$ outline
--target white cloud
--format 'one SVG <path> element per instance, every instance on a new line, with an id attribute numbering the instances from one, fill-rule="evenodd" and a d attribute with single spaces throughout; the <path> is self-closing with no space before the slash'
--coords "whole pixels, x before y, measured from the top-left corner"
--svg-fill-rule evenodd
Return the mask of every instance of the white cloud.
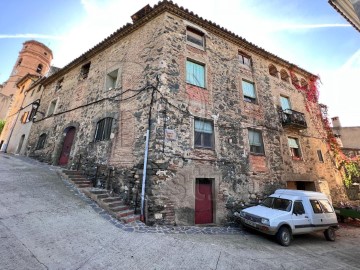
<path id="1" fill-rule="evenodd" d="M 40 34 L 36 34 L 28 33 L 26 34 L 0 34 L 0 39 L 11 39 L 22 38 L 39 39 L 46 39 L 59 40 L 63 39 L 63 36 L 48 35 Z"/>

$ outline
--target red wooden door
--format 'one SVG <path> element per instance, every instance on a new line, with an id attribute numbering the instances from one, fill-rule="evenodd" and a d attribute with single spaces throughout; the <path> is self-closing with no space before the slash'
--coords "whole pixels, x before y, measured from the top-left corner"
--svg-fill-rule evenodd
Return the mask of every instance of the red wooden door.
<path id="1" fill-rule="evenodd" d="M 67 132 L 65 137 L 62 150 L 60 156 L 59 161 L 59 165 L 66 165 L 68 162 L 71 149 L 75 133 L 75 128 L 73 127 L 71 127 Z"/>
<path id="2" fill-rule="evenodd" d="M 213 213 L 212 190 L 212 181 L 209 179 L 197 179 L 196 181 L 195 196 L 195 224 L 202 224 L 213 223 Z"/>

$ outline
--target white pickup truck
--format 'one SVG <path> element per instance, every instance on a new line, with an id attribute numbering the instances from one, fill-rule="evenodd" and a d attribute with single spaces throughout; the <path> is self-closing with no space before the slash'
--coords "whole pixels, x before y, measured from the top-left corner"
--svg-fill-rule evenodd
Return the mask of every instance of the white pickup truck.
<path id="1" fill-rule="evenodd" d="M 337 218 L 334 209 L 325 194 L 318 192 L 295 190 L 280 189 L 268 197 L 259 205 L 247 208 L 240 212 L 240 216 L 241 222 L 244 226 L 249 227 L 270 235 L 275 235 L 279 243 L 284 246 L 290 245 L 292 239 L 292 235 L 310 233 L 316 231 L 324 231 L 325 238 L 330 241 L 335 241 L 335 231 L 338 227 Z"/>

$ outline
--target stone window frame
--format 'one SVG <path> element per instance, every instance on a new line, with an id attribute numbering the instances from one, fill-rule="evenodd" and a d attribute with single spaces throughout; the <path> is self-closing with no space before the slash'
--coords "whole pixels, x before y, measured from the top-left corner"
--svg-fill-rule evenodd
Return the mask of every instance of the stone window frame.
<path id="1" fill-rule="evenodd" d="M 276 78 L 279 78 L 279 72 L 277 68 L 274 64 L 270 63 L 272 64 L 269 64 L 268 68 L 269 72 L 270 75 Z"/>
<path id="2" fill-rule="evenodd" d="M 257 129 L 253 128 L 248 128 L 247 130 L 248 134 L 247 134 L 249 145 L 249 151 L 251 155 L 264 156 L 265 156 L 265 147 L 263 134 L 262 130 Z M 250 137 L 250 132 L 255 132 L 259 134 L 260 135 L 261 145 L 260 151 L 253 151 L 252 148 L 253 145 L 251 144 Z"/>
<path id="3" fill-rule="evenodd" d="M 216 135 L 215 134 L 215 121 L 212 119 L 205 118 L 201 117 L 193 116 L 191 117 L 192 123 L 192 131 L 193 129 L 192 136 L 193 142 L 192 144 L 194 149 L 202 149 L 211 150 L 215 150 Z M 195 121 L 197 120 L 201 120 L 205 122 L 210 122 L 212 127 L 212 133 L 211 142 L 211 146 L 196 145 L 196 138 L 195 132 L 196 134 L 195 127 Z"/>
<path id="4" fill-rule="evenodd" d="M 320 148 L 319 150 L 318 148 L 317 153 L 317 154 L 319 162 L 324 163 L 324 157 Z"/>
<path id="5" fill-rule="evenodd" d="M 64 77 L 62 77 L 58 80 L 57 81 L 55 87 L 55 91 L 58 91 L 62 89 L 64 80 Z"/>
<path id="6" fill-rule="evenodd" d="M 258 104 L 258 99 L 257 90 L 255 82 L 249 80 L 244 78 L 242 78 L 241 81 L 241 85 L 242 97 L 245 102 L 254 104 Z M 255 97 L 246 96 L 244 93 L 243 84 L 243 82 L 249 83 L 253 85 L 254 89 L 254 91 Z"/>
<path id="7" fill-rule="evenodd" d="M 292 160 L 296 160 L 301 161 L 303 160 L 303 154 L 301 148 L 301 146 L 299 138 L 290 136 L 287 137 L 288 148 L 289 146 L 290 155 L 292 159 Z M 294 139 L 297 144 L 298 147 L 297 148 L 293 147 L 291 147 L 289 139 Z"/>
<path id="8" fill-rule="evenodd" d="M 79 77 L 79 80 L 84 80 L 88 78 L 90 72 L 91 62 L 92 61 L 90 61 L 86 63 L 81 66 Z"/>
<path id="9" fill-rule="evenodd" d="M 104 117 L 97 122 L 94 135 L 94 142 L 105 141 L 110 140 L 113 126 L 114 118 L 110 117 Z"/>
<path id="10" fill-rule="evenodd" d="M 119 66 L 115 66 L 110 69 L 107 70 L 105 75 L 104 86 L 105 91 L 110 91 L 118 88 L 120 87 L 118 87 L 121 82 L 120 75 L 120 68 Z M 116 70 L 116 79 L 114 83 L 114 86 L 109 87 L 109 83 L 108 83 L 110 79 L 112 79 L 114 78 L 110 75 L 108 75 L 115 72 Z"/>
<path id="11" fill-rule="evenodd" d="M 206 40 L 207 32 L 203 29 L 196 25 L 189 22 L 185 22 L 186 30 L 186 44 L 201 50 L 204 51 L 206 50 Z M 197 44 L 188 40 L 188 31 L 190 31 L 201 36 L 202 35 L 203 46 Z"/>
<path id="12" fill-rule="evenodd" d="M 288 83 L 290 83 L 290 76 L 286 70 L 285 69 L 281 69 L 280 72 L 280 79 L 285 82 Z"/>
<path id="13" fill-rule="evenodd" d="M 47 110 L 46 117 L 48 117 L 55 114 L 56 111 L 59 103 L 59 98 L 54 98 L 56 99 L 51 100 L 51 102 L 50 102 Z M 51 111 L 52 104 L 54 104 L 55 102 L 55 104 L 54 108 L 52 112 Z"/>
<path id="14" fill-rule="evenodd" d="M 202 88 L 203 89 L 207 89 L 207 67 L 205 63 L 194 59 L 192 58 L 187 57 L 185 60 L 185 78 L 186 84 L 192 85 L 196 87 Z M 187 62 L 191 62 L 198 65 L 203 66 L 204 70 L 204 85 L 203 87 L 195 84 L 193 84 L 187 80 Z"/>
<path id="15" fill-rule="evenodd" d="M 240 50 L 238 50 L 238 56 L 240 65 L 251 69 L 252 67 L 252 57 L 248 54 Z"/>
<path id="16" fill-rule="evenodd" d="M 285 94 L 280 93 L 279 97 L 280 107 L 283 112 L 287 113 L 291 113 L 292 112 L 288 110 L 293 110 L 293 107 L 290 96 L 289 96 Z M 286 98 L 288 100 L 290 107 L 289 109 L 285 109 L 285 111 L 282 105 L 281 98 Z"/>
<path id="17" fill-rule="evenodd" d="M 90 134 L 93 134 L 91 138 L 90 139 L 90 143 L 104 142 L 106 141 L 110 142 L 113 137 L 118 127 L 119 123 L 119 113 L 117 112 L 104 112 L 106 113 L 101 113 L 97 115 L 93 118 L 91 122 L 92 130 Z M 110 131 L 110 138 L 111 139 L 99 141 L 101 140 L 95 140 L 97 126 L 98 122 L 105 118 L 111 118 L 113 119 Z"/>
<path id="18" fill-rule="evenodd" d="M 47 134 L 46 133 L 42 133 L 39 137 L 38 140 L 35 150 L 39 150 L 44 148 L 47 136 Z"/>

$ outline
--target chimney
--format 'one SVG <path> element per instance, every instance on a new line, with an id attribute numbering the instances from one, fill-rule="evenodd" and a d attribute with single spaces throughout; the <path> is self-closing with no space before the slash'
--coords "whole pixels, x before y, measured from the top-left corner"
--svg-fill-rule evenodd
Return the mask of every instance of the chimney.
<path id="1" fill-rule="evenodd" d="M 341 124 L 339 118 L 340 117 L 333 117 L 332 119 L 331 117 L 333 128 L 341 128 Z"/>
<path id="2" fill-rule="evenodd" d="M 149 4 L 147 5 L 138 11 L 133 15 L 132 14 L 131 18 L 133 22 L 134 23 L 145 16 L 152 11 L 153 7 L 152 9 Z"/>

